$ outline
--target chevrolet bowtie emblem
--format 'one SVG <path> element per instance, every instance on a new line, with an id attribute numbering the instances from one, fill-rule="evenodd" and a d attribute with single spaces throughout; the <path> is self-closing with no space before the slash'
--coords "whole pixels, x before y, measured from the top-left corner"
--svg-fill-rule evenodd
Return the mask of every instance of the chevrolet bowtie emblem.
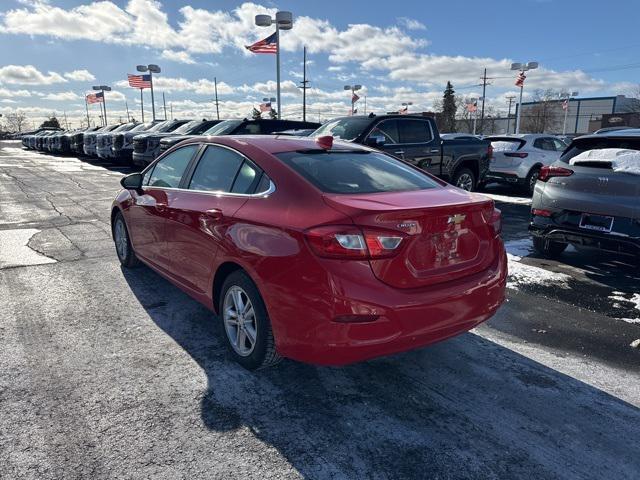
<path id="1" fill-rule="evenodd" d="M 448 219 L 447 223 L 450 224 L 459 225 L 466 219 L 466 215 L 462 214 L 457 214 L 455 215 L 449 216 Z"/>

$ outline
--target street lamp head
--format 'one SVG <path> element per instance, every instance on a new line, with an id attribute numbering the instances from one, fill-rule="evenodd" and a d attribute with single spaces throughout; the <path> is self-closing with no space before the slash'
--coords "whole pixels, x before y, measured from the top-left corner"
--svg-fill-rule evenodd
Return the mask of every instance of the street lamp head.
<path id="1" fill-rule="evenodd" d="M 291 12 L 287 11 L 280 11 L 276 13 L 276 22 L 278 25 L 279 29 L 284 30 L 290 30 L 293 25 L 293 17 Z"/>
<path id="2" fill-rule="evenodd" d="M 104 85 L 102 85 L 101 84 L 100 89 L 106 91 L 110 91 L 112 90 L 111 87 Z"/>
<path id="3" fill-rule="evenodd" d="M 97 90 L 98 91 L 102 89 L 101 86 L 93 86 L 92 88 L 93 90 Z"/>
<path id="4" fill-rule="evenodd" d="M 344 90 L 351 90 L 351 86 L 349 85 L 345 85 L 344 88 Z"/>
<path id="5" fill-rule="evenodd" d="M 136 68 L 136 70 L 140 72 L 144 72 L 148 71 L 148 67 L 145 65 L 137 65 Z"/>
<path id="6" fill-rule="evenodd" d="M 263 102 L 274 102 L 276 101 L 276 97 L 266 98 L 267 97 L 263 98 Z"/>
<path id="7" fill-rule="evenodd" d="M 571 94 L 572 97 L 577 97 L 579 94 L 579 92 L 575 91 L 574 90 Z"/>
<path id="8" fill-rule="evenodd" d="M 149 71 L 153 73 L 159 73 L 161 72 L 161 68 L 158 65 L 154 64 L 149 64 L 148 67 Z"/>
<path id="9" fill-rule="evenodd" d="M 519 70 L 524 66 L 520 63 L 512 63 L 510 69 L 513 70 Z"/>
<path id="10" fill-rule="evenodd" d="M 537 69 L 539 65 L 538 62 L 532 61 L 527 63 L 527 68 L 528 70 Z"/>
<path id="11" fill-rule="evenodd" d="M 362 85 L 354 85 L 353 89 L 356 90 L 360 90 L 362 87 Z"/>
<path id="12" fill-rule="evenodd" d="M 255 18 L 255 24 L 258 26 L 262 27 L 266 27 L 272 25 L 273 21 L 272 22 L 272 17 L 269 15 L 260 14 L 262 15 L 256 15 Z"/>

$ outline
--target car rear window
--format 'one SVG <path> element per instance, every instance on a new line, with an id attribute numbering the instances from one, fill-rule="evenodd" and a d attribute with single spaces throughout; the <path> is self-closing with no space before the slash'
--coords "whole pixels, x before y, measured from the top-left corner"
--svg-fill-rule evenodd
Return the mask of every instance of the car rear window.
<path id="1" fill-rule="evenodd" d="M 360 151 L 350 152 L 288 152 L 276 154 L 283 162 L 323 192 L 343 194 L 423 190 L 437 187 L 439 184 L 425 173 L 413 168 L 394 158 L 380 153 Z"/>
<path id="2" fill-rule="evenodd" d="M 509 152 L 517 150 L 523 146 L 525 142 L 519 139 L 491 139 L 491 144 L 494 152 Z"/>
<path id="3" fill-rule="evenodd" d="M 615 148 L 636 150 L 640 150 L 640 138 L 589 138 L 585 139 L 574 141 L 561 157 L 560 160 L 568 164 L 572 158 L 583 152 L 590 150 L 610 148 Z"/>

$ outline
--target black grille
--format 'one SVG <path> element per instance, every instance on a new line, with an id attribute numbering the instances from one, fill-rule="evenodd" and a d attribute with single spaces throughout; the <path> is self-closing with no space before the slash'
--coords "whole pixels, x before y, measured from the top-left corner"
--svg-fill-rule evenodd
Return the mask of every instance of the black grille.
<path id="1" fill-rule="evenodd" d="M 148 139 L 145 138 L 141 139 L 134 139 L 133 144 L 134 148 L 134 152 L 139 153 L 145 153 L 147 148 L 147 140 Z"/>

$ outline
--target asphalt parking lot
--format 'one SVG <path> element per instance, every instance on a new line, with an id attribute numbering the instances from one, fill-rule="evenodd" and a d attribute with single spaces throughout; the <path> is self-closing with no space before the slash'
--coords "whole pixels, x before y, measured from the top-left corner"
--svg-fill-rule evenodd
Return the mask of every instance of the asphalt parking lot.
<path id="1" fill-rule="evenodd" d="M 121 270 L 110 239 L 109 207 L 125 168 L 22 150 L 18 142 L 0 142 L 0 474 L 0 478 L 189 478 L 537 478 L 638 478 L 640 467 L 640 349 L 629 346 L 640 337 L 640 269 L 621 258 L 571 250 L 555 261 L 535 257 L 526 230 L 530 200 L 506 188 L 488 187 L 504 216 L 504 235 L 510 262 L 508 301 L 493 319 L 470 333 L 418 351 L 341 368 L 318 367 L 285 361 L 275 368 L 251 373 L 228 360 L 218 334 L 214 315 L 147 268 Z"/>

